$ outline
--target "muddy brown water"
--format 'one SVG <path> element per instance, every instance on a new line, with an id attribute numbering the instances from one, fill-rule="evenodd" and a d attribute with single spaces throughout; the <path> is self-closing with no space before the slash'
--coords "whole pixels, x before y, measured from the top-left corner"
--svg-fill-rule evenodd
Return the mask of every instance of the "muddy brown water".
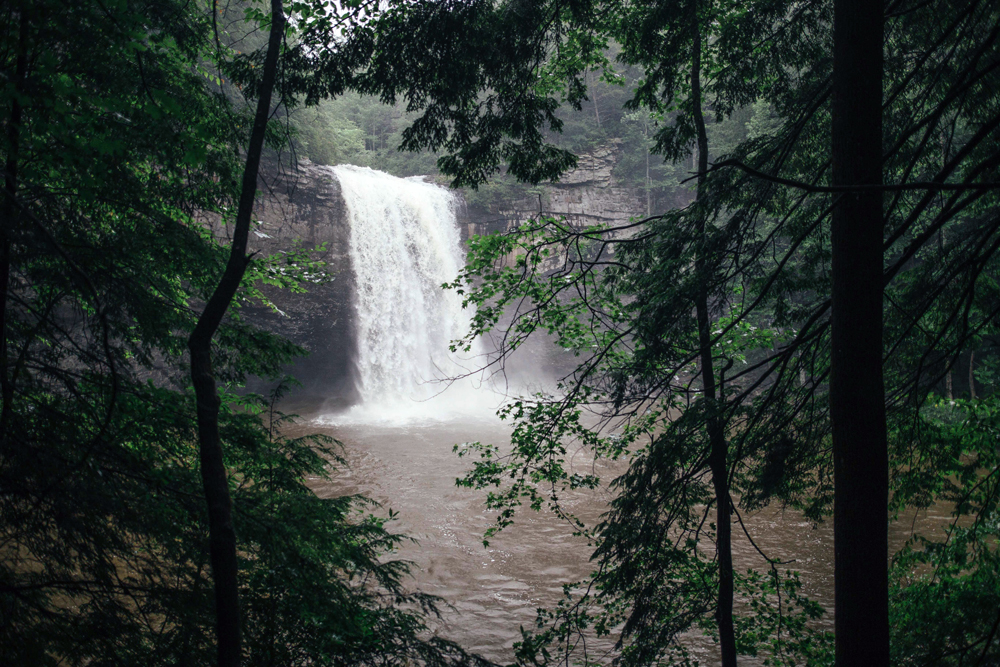
<path id="1" fill-rule="evenodd" d="M 513 643 L 520 639 L 519 626 L 533 627 L 537 608 L 554 605 L 562 596 L 562 585 L 584 579 L 591 570 L 590 549 L 566 522 L 547 512 L 521 511 L 513 524 L 483 546 L 483 534 L 495 519 L 484 507 L 485 492 L 458 487 L 455 482 L 472 464 L 452 451 L 455 444 L 474 441 L 508 444 L 509 428 L 497 419 L 453 419 L 449 421 L 415 421 L 406 424 L 352 423 L 330 424 L 328 418 L 302 420 L 289 434 L 325 433 L 342 441 L 348 467 L 337 470 L 332 480 L 312 483 L 316 493 L 323 497 L 360 493 L 399 513 L 389 530 L 415 538 L 394 556 L 414 562 L 412 587 L 440 597 L 449 605 L 434 631 L 496 662 L 507 663 L 513 660 Z M 772 507 L 743 519 L 756 545 L 773 558 L 795 561 L 784 567 L 799 572 L 804 592 L 828 610 L 819 624 L 833 629 L 833 599 L 832 520 L 817 525 L 793 511 Z M 932 530 L 948 521 L 947 510 L 930 510 L 892 524 L 890 538 L 893 548 L 901 546 L 914 530 Z M 581 492 L 563 500 L 584 520 L 595 521 L 606 508 L 609 499 L 604 490 Z M 735 567 L 766 569 L 765 562 L 736 525 L 733 542 Z M 694 652 L 705 665 L 717 664 L 716 649 L 708 639 L 694 640 Z M 577 472 L 590 472 L 596 463 L 582 450 L 571 461 Z M 615 471 L 597 462 L 598 471 L 610 477 Z"/>

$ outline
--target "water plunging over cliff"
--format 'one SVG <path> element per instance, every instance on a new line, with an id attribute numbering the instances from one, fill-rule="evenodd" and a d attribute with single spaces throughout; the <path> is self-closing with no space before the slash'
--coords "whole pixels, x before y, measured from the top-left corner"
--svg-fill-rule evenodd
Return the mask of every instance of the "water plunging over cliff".
<path id="1" fill-rule="evenodd" d="M 331 419 L 391 421 L 440 418 L 461 412 L 468 406 L 470 386 L 450 388 L 442 380 L 465 374 L 481 361 L 472 354 L 461 358 L 449 352 L 449 343 L 467 333 L 471 314 L 461 307 L 461 296 L 440 286 L 455 279 L 463 264 L 463 251 L 455 217 L 456 198 L 446 189 L 417 178 L 402 179 L 367 168 L 343 165 L 331 168 L 341 186 L 351 228 L 349 252 L 355 278 L 358 389 L 363 403 L 345 415 Z M 474 402 L 482 406 L 482 396 Z"/>

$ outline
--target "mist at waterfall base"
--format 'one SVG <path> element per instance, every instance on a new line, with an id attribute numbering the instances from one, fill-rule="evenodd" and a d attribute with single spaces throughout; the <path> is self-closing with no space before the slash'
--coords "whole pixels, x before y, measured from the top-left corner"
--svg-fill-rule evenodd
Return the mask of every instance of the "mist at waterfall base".
<path id="1" fill-rule="evenodd" d="M 321 424 L 379 423 L 386 425 L 403 425 L 459 419 L 492 419 L 505 398 L 482 368 L 487 364 L 487 351 L 481 341 L 475 340 L 468 351 L 450 351 L 451 344 L 467 334 L 473 312 L 462 307 L 462 294 L 441 287 L 458 276 L 465 258 L 456 217 L 457 199 L 449 190 L 417 177 L 403 179 L 364 167 L 343 165 L 330 168 L 340 184 L 349 220 L 350 233 L 349 252 L 355 287 L 356 381 L 359 403 L 345 410 L 320 415 L 315 420 Z"/>

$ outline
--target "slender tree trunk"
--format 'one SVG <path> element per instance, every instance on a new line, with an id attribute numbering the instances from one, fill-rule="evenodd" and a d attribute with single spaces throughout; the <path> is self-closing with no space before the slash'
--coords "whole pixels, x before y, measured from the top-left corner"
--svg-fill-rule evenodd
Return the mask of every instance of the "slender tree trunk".
<path id="1" fill-rule="evenodd" d="M 4 168 L 4 193 L 2 230 L 0 230 L 0 402 L 0 456 L 6 456 L 8 432 L 12 411 L 14 387 L 9 371 L 8 346 L 8 314 L 7 310 L 11 268 L 12 236 L 16 228 L 17 207 L 16 202 L 18 179 L 20 135 L 23 111 L 19 96 L 14 94 L 7 129 L 8 153 Z M 14 86 L 17 93 L 23 92 L 27 75 L 27 49 L 29 21 L 22 10 L 19 14 L 19 35 L 14 77 Z"/>
<path id="2" fill-rule="evenodd" d="M 651 189 L 650 166 L 650 152 L 648 144 L 648 119 L 644 119 L 645 157 L 645 166 L 646 212 L 647 217 L 651 216 Z"/>
<path id="3" fill-rule="evenodd" d="M 949 367 L 946 373 L 945 382 L 946 392 L 946 396 L 949 401 L 953 401 L 953 380 L 952 369 Z M 949 157 L 948 152 L 948 144 L 944 133 L 942 133 L 942 169 L 948 162 Z M 943 226 L 938 232 L 938 240 L 939 250 L 944 258 L 945 242 L 945 234 Z M 945 202 L 945 197 L 940 196 L 940 209 L 944 210 Z"/>
<path id="4" fill-rule="evenodd" d="M 974 351 L 970 352 L 969 371 L 969 378 L 970 398 L 974 400 L 976 399 L 975 385 L 974 370 Z"/>
<path id="5" fill-rule="evenodd" d="M 586 72 L 588 86 L 590 87 L 592 91 L 595 114 L 595 117 L 598 128 L 601 128 L 601 121 L 599 112 L 596 79 L 588 69 Z M 593 83 L 591 87 L 591 82 Z"/>
<path id="6" fill-rule="evenodd" d="M 699 287 L 696 297 L 696 312 L 704 395 L 709 414 L 707 428 L 710 444 L 709 464 L 712 476 L 717 512 L 716 546 L 719 569 L 719 582 L 716 615 L 718 626 L 723 667 L 736 667 L 737 661 L 733 613 L 734 582 L 731 541 L 731 503 L 728 481 L 728 445 L 723 422 L 717 413 L 721 397 L 717 390 L 712 352 L 705 255 L 706 232 L 704 218 L 699 215 L 699 234 L 702 245 L 696 256 L 696 270 Z M 691 79 L 692 104 L 697 133 L 697 180 L 696 201 L 701 195 L 705 173 L 708 168 L 708 140 L 702 109 L 700 66 L 702 46 L 698 16 L 698 2 L 692 0 L 691 7 L 692 13 L 693 49 Z"/>
<path id="7" fill-rule="evenodd" d="M 267 122 L 271 112 L 271 101 L 285 21 L 281 0 L 271 0 L 271 26 L 262 77 L 262 83 L 248 148 L 230 255 L 225 271 L 199 319 L 189 339 L 192 378 L 196 397 L 202 479 L 209 513 L 210 556 L 215 589 L 218 660 L 219 667 L 238 667 L 241 660 L 240 618 L 237 573 L 238 567 L 235 531 L 232 518 L 232 509 L 218 423 L 220 403 L 212 365 L 211 350 L 212 340 L 238 288 L 250 259 L 246 256 L 247 241 L 256 192 L 259 167 Z"/>
<path id="8" fill-rule="evenodd" d="M 830 390 L 835 486 L 834 538 L 835 546 L 835 647 L 837 667 L 888 667 L 889 661 L 887 541 L 888 457 L 882 368 L 883 264 L 883 234 L 882 193 L 873 192 L 841 195 L 832 214 L 832 361 Z M 883 4 L 866 0 L 835 0 L 832 129 L 832 164 L 834 185 L 881 185 L 882 133 Z"/>

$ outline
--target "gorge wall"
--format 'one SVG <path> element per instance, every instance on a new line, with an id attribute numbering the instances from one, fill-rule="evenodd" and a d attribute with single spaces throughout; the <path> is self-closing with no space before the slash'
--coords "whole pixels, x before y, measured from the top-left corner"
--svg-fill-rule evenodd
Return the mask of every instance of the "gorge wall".
<path id="1" fill-rule="evenodd" d="M 349 222 L 339 183 L 328 168 L 303 161 L 294 170 L 271 167 L 262 182 L 263 197 L 259 199 L 253 215 L 259 224 L 255 225 L 250 237 L 249 249 L 268 256 L 291 251 L 298 245 L 304 248 L 326 247 L 312 256 L 326 263 L 332 282 L 311 286 L 307 293 L 295 293 L 268 286 L 261 289 L 281 312 L 257 305 L 245 309 L 249 320 L 289 339 L 307 350 L 309 356 L 297 360 L 288 371 L 303 385 L 292 394 L 310 403 L 319 399 L 331 401 L 333 408 L 352 404 L 357 398 L 355 387 L 354 279 L 349 255 Z M 266 392 L 269 385 L 259 381 L 251 384 L 250 390 Z"/>
<path id="2" fill-rule="evenodd" d="M 347 407 L 358 400 L 357 384 L 356 283 L 349 250 L 351 229 L 341 186 L 331 168 L 303 161 L 294 169 L 272 167 L 261 185 L 265 195 L 255 211 L 256 224 L 251 235 L 250 249 L 268 255 L 291 251 L 298 242 L 306 249 L 326 244 L 314 257 L 326 263 L 333 282 L 310 286 L 308 293 L 298 294 L 265 286 L 264 292 L 280 312 L 256 305 L 245 310 L 250 320 L 284 336 L 306 349 L 310 355 L 296 362 L 288 371 L 304 385 L 292 395 L 304 404 L 330 410 Z M 638 190 L 615 185 L 613 173 L 619 146 L 611 144 L 580 157 L 579 167 L 556 183 L 539 186 L 532 197 L 490 206 L 466 205 L 460 197 L 456 216 L 463 241 L 471 235 L 503 231 L 540 213 L 564 218 L 575 226 L 624 223 L 645 213 L 645 204 Z M 255 391 L 267 391 L 267 385 L 257 382 L 250 387 Z"/>
<path id="3" fill-rule="evenodd" d="M 636 188 L 623 187 L 615 183 L 613 172 L 620 153 L 620 141 L 616 140 L 580 156 L 577 168 L 563 176 L 559 182 L 546 184 L 533 188 L 538 192 L 534 196 L 506 202 L 493 206 L 468 206 L 465 213 L 463 236 L 487 234 L 507 229 L 539 214 L 565 218 L 574 227 L 584 227 L 602 224 L 625 224 L 631 217 L 642 216 L 646 213 L 646 203 Z"/>

